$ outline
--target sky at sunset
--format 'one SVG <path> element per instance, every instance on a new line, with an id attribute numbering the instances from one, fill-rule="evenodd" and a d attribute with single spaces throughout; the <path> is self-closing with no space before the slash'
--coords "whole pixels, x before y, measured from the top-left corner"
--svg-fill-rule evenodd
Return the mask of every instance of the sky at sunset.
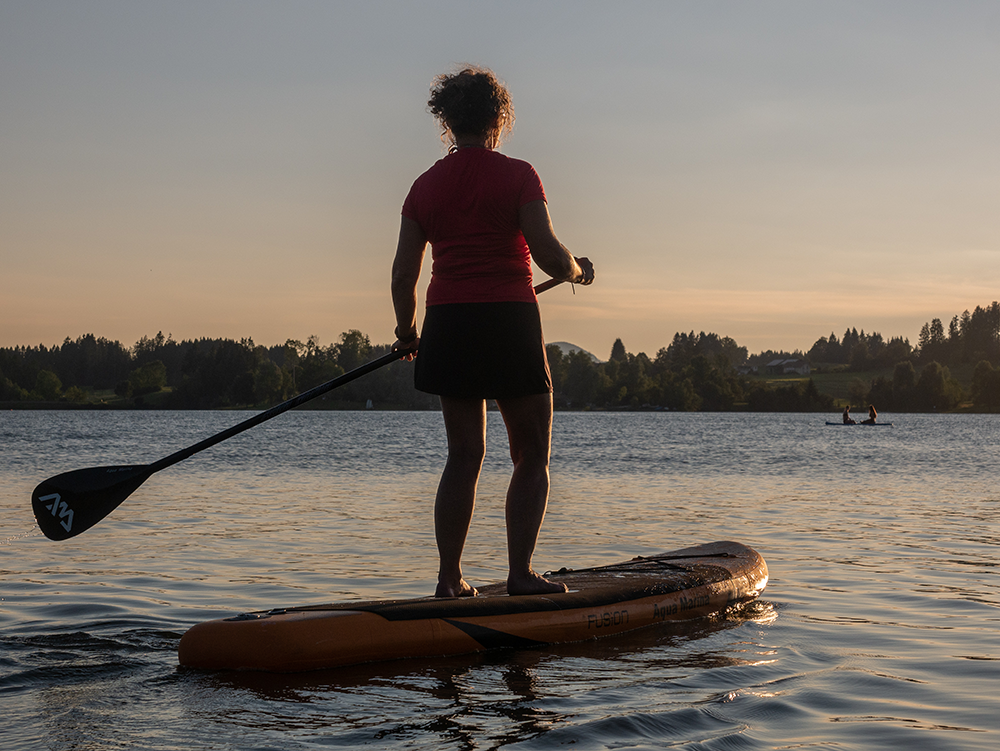
<path id="1" fill-rule="evenodd" d="M 921 324 L 1000 299 L 1000 2 L 627 2 L 381 2 L 164 2 L 3 0 L 0 9 L 0 346 L 54 344 L 89 333 L 131 344 L 143 336 L 250 338 L 266 346 L 315 335 L 327 345 L 347 329 L 361 329 L 377 344 L 394 338 L 388 282 L 402 202 L 414 178 L 445 153 L 426 105 L 430 79 L 464 61 L 492 67 L 512 90 L 518 122 L 503 152 L 532 162 L 544 182 L 556 232 L 571 252 L 594 260 L 598 283 L 588 288 L 559 287 L 540 297 L 547 340 L 573 342 L 605 359 L 619 336 L 629 351 L 654 355 L 680 330 L 728 335 L 754 353 L 766 349 L 807 350 L 819 337 L 851 327 L 916 341 Z"/>

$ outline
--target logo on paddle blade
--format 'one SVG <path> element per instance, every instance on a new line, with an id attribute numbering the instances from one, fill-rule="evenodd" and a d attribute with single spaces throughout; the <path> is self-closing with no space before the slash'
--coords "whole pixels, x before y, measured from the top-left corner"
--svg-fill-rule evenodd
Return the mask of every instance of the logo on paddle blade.
<path id="1" fill-rule="evenodd" d="M 49 495 L 43 496 L 38 499 L 41 502 L 51 501 L 50 505 L 44 506 L 47 510 L 51 511 L 52 515 L 59 517 L 61 526 L 67 531 L 71 533 L 74 513 L 73 510 L 69 508 L 68 504 L 62 500 L 60 494 L 54 493 Z"/>

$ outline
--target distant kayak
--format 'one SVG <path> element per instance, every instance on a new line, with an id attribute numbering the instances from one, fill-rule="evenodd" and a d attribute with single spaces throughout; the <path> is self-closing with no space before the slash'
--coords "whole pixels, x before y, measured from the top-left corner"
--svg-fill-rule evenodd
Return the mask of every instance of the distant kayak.
<path id="1" fill-rule="evenodd" d="M 871 427 L 893 426 L 893 422 L 879 423 L 865 423 L 861 422 L 851 423 L 835 422 L 827 421 L 826 426 L 839 426 L 854 427 L 856 426 Z"/>

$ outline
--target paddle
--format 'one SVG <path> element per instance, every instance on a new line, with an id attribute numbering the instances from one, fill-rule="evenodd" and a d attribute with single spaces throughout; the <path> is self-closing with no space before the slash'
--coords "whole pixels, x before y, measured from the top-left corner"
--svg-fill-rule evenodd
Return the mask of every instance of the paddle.
<path id="1" fill-rule="evenodd" d="M 403 357 L 407 354 L 406 349 L 388 353 L 338 377 L 294 397 L 217 434 L 150 464 L 95 467 L 62 473 L 40 483 L 32 492 L 32 507 L 39 528 L 51 540 L 64 540 L 82 533 L 102 520 L 123 502 L 153 474 L 221 442 Z M 562 282 L 551 279 L 535 287 L 536 294 L 556 286 Z"/>
<path id="2" fill-rule="evenodd" d="M 545 281 L 534 287 L 536 295 L 541 293 L 558 285 L 563 283 L 563 281 L 554 279 L 550 279 Z"/>

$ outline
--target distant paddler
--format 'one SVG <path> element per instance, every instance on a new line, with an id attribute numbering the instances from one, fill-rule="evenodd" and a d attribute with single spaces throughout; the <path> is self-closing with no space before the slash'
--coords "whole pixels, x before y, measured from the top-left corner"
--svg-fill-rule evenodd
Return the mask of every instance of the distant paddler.
<path id="1" fill-rule="evenodd" d="M 843 423 L 846 425 L 852 425 L 857 423 L 850 415 L 850 405 L 847 405 L 844 410 L 843 415 Z"/>
<path id="2" fill-rule="evenodd" d="M 873 405 L 869 405 L 869 418 L 860 424 L 867 425 L 875 425 L 877 418 L 877 413 L 875 408 Z"/>

